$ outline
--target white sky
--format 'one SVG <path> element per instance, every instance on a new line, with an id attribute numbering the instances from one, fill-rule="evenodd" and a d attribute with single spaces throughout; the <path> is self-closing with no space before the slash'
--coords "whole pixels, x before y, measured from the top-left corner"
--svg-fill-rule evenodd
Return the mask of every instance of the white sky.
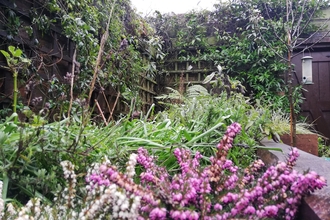
<path id="1" fill-rule="evenodd" d="M 213 6 L 213 4 L 220 2 L 222 0 L 131 0 L 132 4 L 136 7 L 138 12 L 140 12 L 144 15 L 152 15 L 155 10 L 157 10 L 163 13 L 173 12 L 177 14 L 182 13 L 184 13 L 192 10 L 193 9 L 198 10 L 203 9 L 207 9 L 212 10 Z"/>

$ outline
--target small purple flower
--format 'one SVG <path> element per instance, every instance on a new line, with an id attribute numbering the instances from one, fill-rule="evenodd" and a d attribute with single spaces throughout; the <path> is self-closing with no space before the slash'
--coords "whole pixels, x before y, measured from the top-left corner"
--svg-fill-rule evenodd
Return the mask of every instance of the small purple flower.
<path id="1" fill-rule="evenodd" d="M 251 215 L 255 214 L 256 211 L 254 207 L 253 206 L 249 206 L 244 210 L 244 214 L 247 215 Z"/>
<path id="2" fill-rule="evenodd" d="M 274 205 L 269 205 L 271 206 L 267 206 L 264 208 L 265 212 L 265 217 L 276 217 L 278 212 L 278 207 Z"/>
<path id="3" fill-rule="evenodd" d="M 214 210 L 218 211 L 222 210 L 223 207 L 221 207 L 223 206 L 218 203 L 217 202 L 214 206 Z"/>
<path id="4" fill-rule="evenodd" d="M 149 217 L 152 220 L 159 220 L 166 219 L 166 209 L 164 208 L 155 208 L 150 212 Z"/>
<path id="5" fill-rule="evenodd" d="M 294 166 L 299 156 L 299 153 L 297 148 L 295 147 L 293 147 L 289 154 L 289 157 L 287 161 L 289 165 Z"/>
<path id="6" fill-rule="evenodd" d="M 237 194 L 234 194 L 230 192 L 228 193 L 220 200 L 225 203 L 235 202 L 237 200 L 238 196 Z"/>
<path id="7" fill-rule="evenodd" d="M 174 201 L 180 202 L 181 201 L 183 197 L 181 193 L 180 193 L 173 195 L 172 200 L 173 198 L 173 202 Z"/>

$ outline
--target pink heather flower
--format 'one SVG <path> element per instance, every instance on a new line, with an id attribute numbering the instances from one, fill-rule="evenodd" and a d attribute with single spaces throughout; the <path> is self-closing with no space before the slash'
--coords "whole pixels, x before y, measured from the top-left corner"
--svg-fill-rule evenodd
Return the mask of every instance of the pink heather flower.
<path id="1" fill-rule="evenodd" d="M 287 161 L 289 164 L 293 166 L 293 164 L 294 166 L 299 156 L 299 153 L 297 148 L 295 147 L 293 147 L 289 154 L 289 157 Z"/>
<path id="2" fill-rule="evenodd" d="M 99 171 L 102 173 L 106 171 L 107 170 L 107 166 L 104 164 L 103 164 L 99 167 Z"/>
<path id="3" fill-rule="evenodd" d="M 170 215 L 171 219 L 178 220 L 187 220 L 185 219 L 192 220 L 198 220 L 199 218 L 199 213 L 195 211 L 187 210 L 184 211 L 183 209 L 182 211 L 176 210 L 172 211 L 174 210 L 170 211 Z"/>
<path id="4" fill-rule="evenodd" d="M 200 188 L 200 193 L 204 193 L 208 194 L 210 193 L 212 189 L 210 183 L 209 184 L 209 179 L 206 177 L 202 179 L 202 182 Z"/>
<path id="5" fill-rule="evenodd" d="M 180 214 L 179 219 L 182 220 L 187 219 L 187 216 L 185 212 L 183 210 Z"/>
<path id="6" fill-rule="evenodd" d="M 276 217 L 278 212 L 278 207 L 274 205 L 269 205 L 271 206 L 267 206 L 264 208 L 265 212 L 265 217 Z"/>
<path id="7" fill-rule="evenodd" d="M 170 213 L 170 217 L 174 219 L 179 219 L 180 213 L 180 211 L 176 210 L 175 211 L 171 210 Z"/>
<path id="8" fill-rule="evenodd" d="M 144 182 L 149 182 L 156 183 L 156 179 L 152 173 L 150 172 L 142 172 L 140 175 L 141 181 Z"/>
<path id="9" fill-rule="evenodd" d="M 231 210 L 231 214 L 232 216 L 236 216 L 238 214 L 238 210 L 236 208 L 232 208 Z"/>
<path id="10" fill-rule="evenodd" d="M 214 210 L 217 211 L 223 210 L 221 209 L 224 207 L 221 207 L 223 206 L 218 203 L 217 202 L 214 206 Z"/>
<path id="11" fill-rule="evenodd" d="M 190 220 L 198 220 L 199 218 L 199 214 L 195 211 L 190 211 Z"/>
<path id="12" fill-rule="evenodd" d="M 247 215 L 251 215 L 255 214 L 256 211 L 254 207 L 253 206 L 249 206 L 244 210 L 244 214 Z"/>
<path id="13" fill-rule="evenodd" d="M 326 185 L 326 180 L 312 171 L 304 175 L 299 173 L 291 168 L 297 160 L 298 150 L 293 148 L 286 163 L 281 162 L 274 166 L 269 167 L 262 175 L 258 175 L 260 168 L 265 165 L 261 160 L 257 160 L 244 170 L 243 177 L 242 172 L 238 172 L 238 167 L 234 166 L 233 162 L 227 159 L 227 152 L 232 146 L 233 139 L 241 129 L 239 123 L 234 123 L 228 127 L 223 139 L 219 142 L 217 156 L 210 158 L 211 165 L 203 169 L 198 163 L 202 155 L 197 151 L 194 157 L 189 150 L 177 148 L 173 151 L 181 170 L 171 177 L 165 168 L 157 166 L 155 162 L 155 157 L 149 155 L 146 149 L 138 148 L 137 161 L 145 169 L 140 176 L 140 182 L 144 185 L 136 185 L 128 175 L 118 172 L 116 167 L 103 164 L 94 173 L 87 175 L 86 180 L 91 188 L 95 185 L 111 186 L 115 184 L 126 193 L 141 197 L 141 204 L 138 208 L 141 216 L 151 219 L 172 219 L 176 220 L 213 219 L 224 220 L 232 217 L 253 218 L 263 219 L 276 217 L 290 219 L 294 219 L 295 213 L 303 195 Z M 168 209 L 162 208 L 167 204 Z"/>
<path id="14" fill-rule="evenodd" d="M 176 183 L 173 182 L 171 185 L 171 189 L 175 190 L 179 190 L 180 188 L 180 184 Z"/>
<path id="15" fill-rule="evenodd" d="M 173 201 L 177 201 L 180 202 L 181 201 L 183 197 L 181 193 L 180 193 L 173 195 L 173 199 L 172 197 Z"/>
<path id="16" fill-rule="evenodd" d="M 182 148 L 176 148 L 174 151 L 174 155 L 175 155 L 179 164 L 181 168 L 182 173 L 184 174 L 188 172 L 191 168 L 194 169 L 191 159 L 191 155 L 190 151 L 186 150 Z"/>
<path id="17" fill-rule="evenodd" d="M 235 122 L 229 126 L 228 127 L 225 134 L 224 134 L 223 138 L 217 146 L 218 149 L 223 149 L 226 153 L 232 146 L 233 139 L 241 130 L 241 125 Z"/>
<path id="18" fill-rule="evenodd" d="M 238 180 L 239 179 L 236 174 L 234 174 L 230 176 L 224 184 L 224 186 L 228 189 L 234 189 L 236 187 L 236 183 Z"/>
<path id="19" fill-rule="evenodd" d="M 159 207 L 155 208 L 150 212 L 149 217 L 152 220 L 159 220 L 166 219 L 166 209 L 164 208 L 157 208 Z"/>
<path id="20" fill-rule="evenodd" d="M 199 166 L 199 161 L 202 157 L 202 154 L 201 156 L 200 152 L 197 151 L 195 154 L 195 156 L 192 162 L 192 165 L 194 169 L 198 168 Z"/>
<path id="21" fill-rule="evenodd" d="M 223 163 L 223 168 L 226 169 L 227 169 L 233 166 L 233 162 L 230 160 L 226 160 L 224 164 Z"/>
<path id="22" fill-rule="evenodd" d="M 146 149 L 145 149 L 141 147 L 138 150 L 137 162 L 142 165 L 145 169 L 148 169 L 154 166 L 155 165 L 153 161 L 153 158 L 149 156 L 149 155 Z"/>
<path id="23" fill-rule="evenodd" d="M 241 212 L 244 208 L 248 206 L 250 202 L 250 199 L 246 197 L 241 197 L 241 198 L 235 205 L 235 209 L 236 207 L 237 211 Z"/>
<path id="24" fill-rule="evenodd" d="M 235 202 L 237 200 L 238 196 L 237 194 L 234 194 L 230 192 L 229 192 L 220 200 L 225 203 Z"/>

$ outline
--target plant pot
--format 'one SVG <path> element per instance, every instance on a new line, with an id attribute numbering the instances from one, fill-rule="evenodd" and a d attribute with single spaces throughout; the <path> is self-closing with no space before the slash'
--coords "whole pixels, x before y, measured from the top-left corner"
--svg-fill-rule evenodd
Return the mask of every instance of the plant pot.
<path id="1" fill-rule="evenodd" d="M 296 147 L 301 150 L 314 155 L 317 156 L 318 156 L 318 135 L 316 134 L 296 134 Z M 290 145 L 291 140 L 289 134 L 285 134 L 280 136 L 281 139 L 284 144 Z"/>

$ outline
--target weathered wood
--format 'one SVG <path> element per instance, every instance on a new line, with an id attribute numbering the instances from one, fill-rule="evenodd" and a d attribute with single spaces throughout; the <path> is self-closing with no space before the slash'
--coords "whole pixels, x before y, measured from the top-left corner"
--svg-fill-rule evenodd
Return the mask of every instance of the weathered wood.
<path id="1" fill-rule="evenodd" d="M 326 57 L 330 54 L 330 49 L 329 52 L 321 51 L 305 52 L 305 54 L 302 53 L 298 55 L 292 60 L 295 65 L 295 69 L 297 76 L 294 82 L 296 84 L 301 83 L 302 79 L 302 75 L 301 58 L 305 55 L 309 55 L 313 57 L 313 63 L 312 67 L 313 75 L 313 84 L 309 85 L 302 85 L 307 91 L 303 91 L 303 95 L 305 99 L 302 105 L 302 115 L 308 116 L 308 121 L 315 124 L 316 130 L 325 136 L 330 138 L 330 118 L 328 112 L 330 112 L 330 56 Z"/>

